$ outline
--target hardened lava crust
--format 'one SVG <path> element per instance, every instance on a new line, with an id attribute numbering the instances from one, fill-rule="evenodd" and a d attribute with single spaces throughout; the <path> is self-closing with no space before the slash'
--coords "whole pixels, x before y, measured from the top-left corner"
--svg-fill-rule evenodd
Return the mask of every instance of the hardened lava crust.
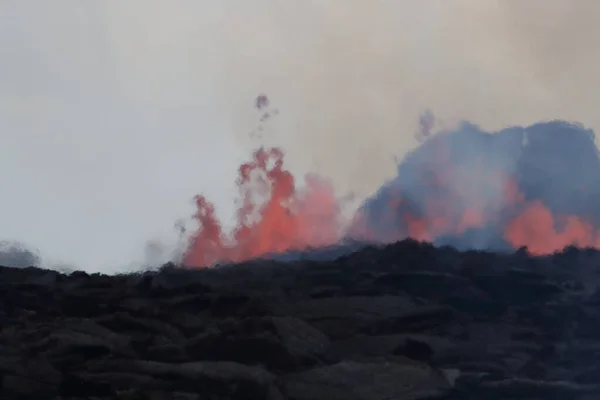
<path id="1" fill-rule="evenodd" d="M 136 399 L 323 400 L 512 399 L 600 399 L 600 276 L 600 252 L 570 248 L 549 257 L 532 257 L 522 250 L 509 254 L 454 250 L 408 240 L 385 246 L 369 246 L 331 260 L 274 261 L 264 260 L 190 270 L 167 264 L 158 271 L 112 276 L 74 272 L 68 275 L 36 268 L 0 268 L 0 378 L 2 399 Z"/>

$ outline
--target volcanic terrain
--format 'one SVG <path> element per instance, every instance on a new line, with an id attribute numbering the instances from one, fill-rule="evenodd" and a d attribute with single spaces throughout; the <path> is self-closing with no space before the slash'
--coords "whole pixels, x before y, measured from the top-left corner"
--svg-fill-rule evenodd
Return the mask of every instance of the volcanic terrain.
<path id="1" fill-rule="evenodd" d="M 272 400 L 551 399 L 597 399 L 600 394 L 600 296 L 598 291 L 600 255 L 597 251 L 569 249 L 549 257 L 532 257 L 521 251 L 506 255 L 473 251 L 463 252 L 408 240 L 380 247 L 368 246 L 332 261 L 254 261 L 195 270 L 166 265 L 158 272 L 113 276 L 75 272 L 69 275 L 35 268 L 0 268 L 0 376 L 2 399 L 216 399 Z"/>
<path id="2" fill-rule="evenodd" d="M 239 171 L 240 200 L 236 228 L 226 233 L 215 215 L 215 207 L 204 196 L 196 196 L 198 230 L 193 232 L 180 262 L 165 265 L 158 271 L 110 276 L 75 272 L 68 275 L 37 268 L 0 268 L 0 391 L 2 399 L 111 399 L 288 400 L 549 399 L 600 399 L 600 180 L 600 162 L 593 132 L 577 124 L 553 121 L 488 133 L 467 122 L 453 131 L 421 135 L 424 142 L 398 165 L 398 174 L 364 202 L 350 221 L 344 219 L 331 182 L 312 174 L 299 183 L 285 167 L 283 150 L 260 147 Z"/>

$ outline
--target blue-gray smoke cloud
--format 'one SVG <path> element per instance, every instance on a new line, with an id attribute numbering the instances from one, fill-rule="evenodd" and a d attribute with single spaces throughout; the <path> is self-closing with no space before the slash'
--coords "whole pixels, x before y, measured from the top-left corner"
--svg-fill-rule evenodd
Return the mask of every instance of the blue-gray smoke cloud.
<path id="1" fill-rule="evenodd" d="M 556 120 L 536 123 L 527 127 L 514 126 L 495 132 L 486 131 L 471 123 L 464 122 L 456 129 L 438 133 L 406 155 L 397 167 L 397 176 L 385 184 L 371 197 L 366 200 L 360 210 L 368 232 L 374 240 L 383 242 L 408 235 L 408 223 L 405 217 L 408 213 L 425 222 L 425 226 L 433 226 L 440 215 L 457 221 L 468 208 L 484 205 L 486 225 L 458 232 L 449 232 L 437 235 L 430 239 L 437 244 L 447 244 L 463 249 L 509 249 L 502 235 L 506 223 L 520 212 L 519 205 L 507 205 L 504 178 L 509 177 L 517 186 L 525 204 L 534 200 L 540 200 L 553 214 L 580 216 L 596 227 L 600 226 L 600 161 L 593 131 L 579 124 Z M 424 207 L 433 200 L 443 205 L 439 214 L 432 214 Z M 400 205 L 396 200 L 402 198 Z"/>
<path id="2" fill-rule="evenodd" d="M 41 260 L 39 253 L 35 250 L 30 248 L 23 243 L 16 241 L 0 241 L 0 266 L 7 266 L 17 268 L 24 268 L 32 266 L 40 266 Z"/>

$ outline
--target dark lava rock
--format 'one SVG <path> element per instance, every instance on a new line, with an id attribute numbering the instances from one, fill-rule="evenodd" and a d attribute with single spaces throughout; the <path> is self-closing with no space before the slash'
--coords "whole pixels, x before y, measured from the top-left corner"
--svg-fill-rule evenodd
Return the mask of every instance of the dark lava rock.
<path id="1" fill-rule="evenodd" d="M 247 400 L 538 399 L 600 399 L 598 376 L 600 369 L 600 253 L 571 249 L 551 257 L 531 258 L 523 250 L 512 255 L 469 251 L 464 252 L 408 241 L 382 247 L 371 246 L 337 258 L 316 257 L 293 261 L 260 260 L 205 269 L 187 270 L 170 264 L 157 272 L 114 276 L 76 272 L 69 275 L 33 268 L 0 268 L 0 399 L 232 399 Z"/>

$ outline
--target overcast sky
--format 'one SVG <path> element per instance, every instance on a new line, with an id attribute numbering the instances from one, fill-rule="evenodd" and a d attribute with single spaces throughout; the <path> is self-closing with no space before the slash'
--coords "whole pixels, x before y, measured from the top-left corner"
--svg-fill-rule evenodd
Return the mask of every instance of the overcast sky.
<path id="1" fill-rule="evenodd" d="M 202 191 L 214 199 L 224 219 L 232 214 L 236 167 L 256 144 L 247 135 L 257 126 L 258 116 L 252 106 L 255 95 L 264 91 L 281 113 L 268 127 L 266 143 L 284 146 L 294 172 L 315 170 L 332 179 L 342 194 L 352 189 L 362 196 L 369 194 L 394 173 L 393 159 L 416 145 L 413 136 L 420 112 L 429 107 L 446 125 L 465 118 L 491 129 L 555 118 L 578 120 L 593 128 L 600 128 L 599 55 L 598 49 L 600 4 L 595 0 L 427 0 L 314 0 L 89 0 L 20 0 L 0 2 L 0 239 L 17 239 L 39 249 L 47 263 L 65 262 L 90 271 L 116 272 L 144 260 L 144 244 L 151 239 L 174 242 L 174 220 L 191 214 L 191 196 Z"/>

